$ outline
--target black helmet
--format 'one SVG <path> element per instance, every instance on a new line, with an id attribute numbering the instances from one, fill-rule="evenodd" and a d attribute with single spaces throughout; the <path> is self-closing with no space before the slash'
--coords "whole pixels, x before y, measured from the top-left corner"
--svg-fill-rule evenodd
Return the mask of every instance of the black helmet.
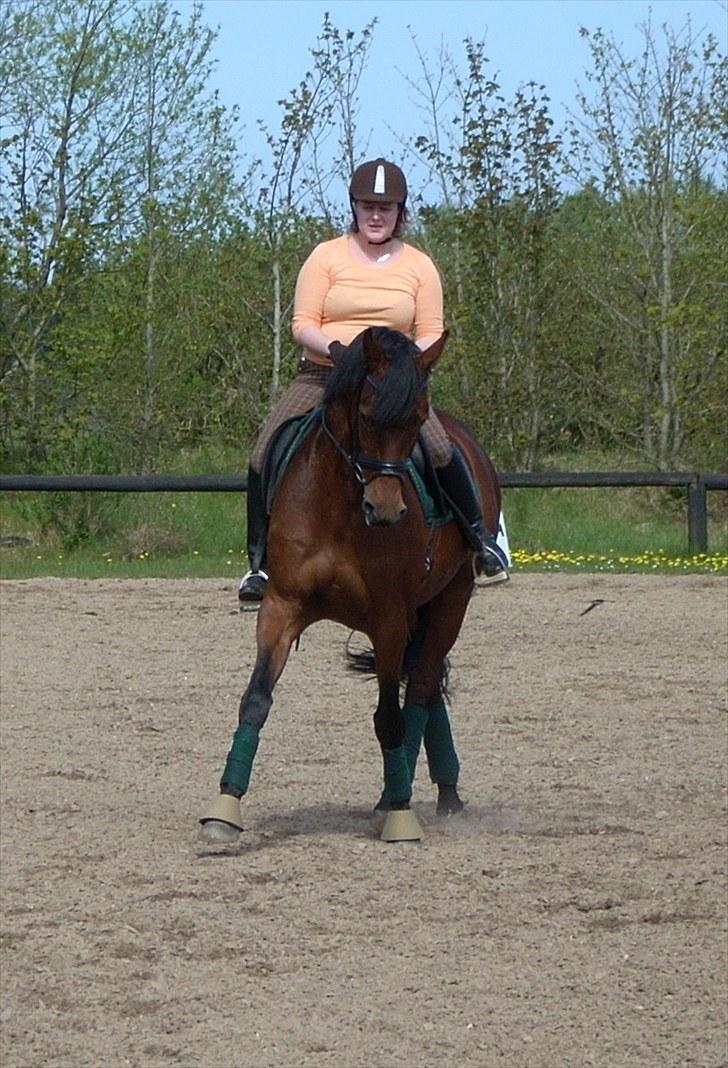
<path id="1" fill-rule="evenodd" d="M 362 163 L 352 174 L 349 190 L 351 200 L 362 200 L 386 202 L 395 202 L 404 207 L 407 197 L 407 185 L 404 173 L 398 166 L 382 158 Z"/>

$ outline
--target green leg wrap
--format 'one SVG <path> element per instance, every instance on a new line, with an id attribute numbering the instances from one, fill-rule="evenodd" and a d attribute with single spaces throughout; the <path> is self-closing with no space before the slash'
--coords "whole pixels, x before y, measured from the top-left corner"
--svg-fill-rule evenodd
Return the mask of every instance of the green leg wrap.
<path id="1" fill-rule="evenodd" d="M 396 749 L 388 750 L 383 749 L 384 780 L 387 797 L 393 802 L 400 802 L 409 801 L 411 794 L 411 780 L 405 747 L 402 745 Z"/>
<path id="2" fill-rule="evenodd" d="M 239 725 L 235 732 L 232 745 L 228 755 L 221 782 L 237 786 L 245 794 L 248 788 L 253 764 L 259 741 L 259 733 L 257 729 L 249 724 L 244 723 Z"/>
<path id="3" fill-rule="evenodd" d="M 415 704 L 405 704 L 403 711 L 405 722 L 405 735 L 403 743 L 405 749 L 412 783 L 414 782 L 416 767 L 422 741 L 430 712 L 429 707 Z"/>
<path id="4" fill-rule="evenodd" d="M 424 734 L 424 739 L 431 781 L 441 785 L 457 785 L 460 765 L 455 749 L 447 710 L 444 702 L 441 700 L 431 706 Z"/>
<path id="5" fill-rule="evenodd" d="M 402 711 L 405 721 L 405 736 L 403 742 L 410 774 L 410 783 L 414 782 L 416 766 L 427 720 L 430 709 L 426 706 L 406 703 Z M 388 800 L 389 794 L 385 784 L 384 796 Z"/>

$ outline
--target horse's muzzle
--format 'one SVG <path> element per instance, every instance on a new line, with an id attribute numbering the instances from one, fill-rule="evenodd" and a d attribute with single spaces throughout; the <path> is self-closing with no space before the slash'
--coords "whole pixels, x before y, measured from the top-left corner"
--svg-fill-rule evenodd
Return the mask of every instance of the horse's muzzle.
<path id="1" fill-rule="evenodd" d="M 366 524 L 371 527 L 385 527 L 394 525 L 402 519 L 407 513 L 407 507 L 401 497 L 399 503 L 379 505 L 365 497 L 362 503 Z"/>

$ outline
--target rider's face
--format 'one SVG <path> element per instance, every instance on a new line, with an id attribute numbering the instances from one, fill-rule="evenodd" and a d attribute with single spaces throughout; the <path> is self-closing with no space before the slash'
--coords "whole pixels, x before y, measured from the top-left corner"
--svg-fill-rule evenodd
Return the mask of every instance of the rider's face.
<path id="1" fill-rule="evenodd" d="M 386 241 L 391 237 L 396 226 L 399 205 L 395 202 L 386 202 L 358 200 L 355 203 L 355 212 L 359 233 L 368 241 L 379 243 Z"/>

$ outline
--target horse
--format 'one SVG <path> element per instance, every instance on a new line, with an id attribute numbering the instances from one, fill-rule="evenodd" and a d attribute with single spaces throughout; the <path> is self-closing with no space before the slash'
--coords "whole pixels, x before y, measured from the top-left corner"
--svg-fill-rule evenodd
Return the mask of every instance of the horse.
<path id="1" fill-rule="evenodd" d="M 423 738 L 432 781 L 438 785 L 438 812 L 456 812 L 464 807 L 457 791 L 459 770 L 444 695 L 444 664 L 461 628 L 475 583 L 473 550 L 452 514 L 438 525 L 428 522 L 411 476 L 413 451 L 429 409 L 428 387 L 431 373 L 445 346 L 447 333 L 423 352 L 405 335 L 382 327 L 369 327 L 337 354 L 312 431 L 290 461 L 277 487 L 270 512 L 267 551 L 270 576 L 257 618 L 257 655 L 249 682 L 240 702 L 238 724 L 221 778 L 219 794 L 200 821 L 202 837 L 208 842 L 235 841 L 243 828 L 240 799 L 246 794 L 260 736 L 273 702 L 273 690 L 284 669 L 293 643 L 315 622 L 329 619 L 368 636 L 379 690 L 373 726 L 382 752 L 384 788 L 380 806 L 388 810 L 381 836 L 384 841 L 419 841 L 423 831 L 410 806 L 415 766 Z M 495 468 L 464 425 L 450 415 L 437 412 L 447 432 L 465 456 L 480 493 L 486 525 L 497 530 L 501 493 Z M 407 678 L 403 706 L 399 695 L 403 672 Z"/>

